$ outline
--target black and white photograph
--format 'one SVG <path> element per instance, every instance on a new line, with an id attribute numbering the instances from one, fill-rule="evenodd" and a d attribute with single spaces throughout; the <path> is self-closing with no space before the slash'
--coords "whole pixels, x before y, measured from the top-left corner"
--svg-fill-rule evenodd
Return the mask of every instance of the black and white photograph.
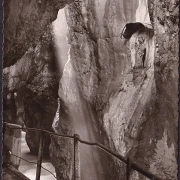
<path id="1" fill-rule="evenodd" d="M 2 180 L 9 180 L 178 180 L 178 121 L 179 115 L 178 111 L 179 49 L 179 0 L 174 0 L 4 0 L 3 34 L 2 91 L 3 121 Z"/>

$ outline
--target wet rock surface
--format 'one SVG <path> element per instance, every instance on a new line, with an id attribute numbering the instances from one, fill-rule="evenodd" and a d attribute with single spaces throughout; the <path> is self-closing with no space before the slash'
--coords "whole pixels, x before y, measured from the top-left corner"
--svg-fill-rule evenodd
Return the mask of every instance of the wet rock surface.
<path id="1" fill-rule="evenodd" d="M 57 17 L 58 10 L 64 7 L 68 3 L 74 2 L 71 0 L 66 0 L 68 1 L 60 0 L 56 0 L 50 1 L 40 0 L 36 1 L 36 0 L 26 2 L 25 5 L 23 0 L 7 0 L 4 4 L 5 11 L 4 24 L 4 38 L 5 36 L 4 43 L 4 67 L 10 66 L 17 62 L 24 54 L 30 47 L 36 47 L 39 41 L 41 41 L 41 37 L 48 27 L 50 23 L 52 23 Z"/>
<path id="2" fill-rule="evenodd" d="M 178 104 L 178 1 L 149 1 L 139 0 L 131 1 L 87 0 L 70 4 L 65 9 L 67 22 L 69 31 L 68 36 L 68 42 L 70 47 L 68 61 L 65 66 L 62 77 L 59 84 L 60 76 L 55 59 L 54 45 L 49 25 L 56 19 L 58 10 L 72 1 L 29 1 L 26 5 L 22 1 L 8 0 L 5 4 L 5 13 L 4 76 L 4 117 L 6 122 L 18 122 L 18 117 L 24 110 L 23 120 L 27 127 L 43 128 L 52 131 L 51 125 L 54 118 L 53 129 L 56 133 L 72 135 L 77 132 L 83 140 L 94 141 L 104 144 L 125 157 L 129 157 L 146 169 L 157 175 L 162 179 L 177 179 L 177 128 Z M 114 180 L 125 179 L 125 166 L 100 150 L 80 144 L 81 160 L 81 173 L 82 179 L 92 180 L 110 179 Z M 58 179 L 68 180 L 73 178 L 73 141 L 52 136 L 50 150 L 52 162 L 55 167 Z M 125 25 L 132 22 L 141 22 L 142 26 L 126 39 L 121 39 L 121 33 Z M 32 153 L 36 153 L 39 142 L 38 134 L 27 133 L 26 139 Z M 131 179 L 145 179 L 140 175 L 132 172 Z M 46 138 L 46 151 L 49 147 L 50 139 Z M 18 93 L 22 94 L 22 98 L 18 97 Z M 152 23 L 152 28 L 148 26 Z"/>
<path id="3" fill-rule="evenodd" d="M 5 2 L 5 22 L 4 20 L 5 27 L 4 34 L 5 38 L 4 45 L 4 68 L 3 72 L 4 88 L 4 104 L 3 108 L 4 112 L 4 121 L 22 125 L 25 123 L 26 127 L 42 128 L 51 131 L 52 122 L 57 108 L 58 88 L 60 74 L 57 68 L 55 52 L 55 47 L 52 33 L 51 24 L 56 18 L 59 9 L 64 7 L 66 4 L 72 1 L 30 1 L 26 4 L 22 1 L 12 1 L 10 0 Z M 39 134 L 32 132 L 27 132 L 26 140 L 32 153 L 37 153 L 39 142 Z M 45 141 L 45 154 L 49 154 L 48 150 L 49 150 L 50 137 L 47 137 Z M 14 9 L 18 9 L 15 12 Z"/>
<path id="4" fill-rule="evenodd" d="M 171 177 L 171 179 L 176 179 L 177 175 L 177 164 L 176 160 L 177 154 L 177 101 L 178 97 L 177 90 L 178 74 L 177 70 L 178 64 L 178 43 L 177 38 L 168 39 L 169 33 L 156 22 L 161 14 L 159 10 L 159 2 L 150 7 L 146 1 L 121 2 L 124 6 L 117 4 L 120 2 L 102 1 L 85 1 L 80 4 L 76 3 L 68 6 L 66 10 L 67 20 L 70 29 L 69 33 L 70 55 L 70 59 L 66 65 L 62 78 L 60 82 L 59 91 L 60 102 L 59 117 L 54 119 L 54 128 L 58 133 L 72 134 L 77 133 L 84 139 L 88 141 L 98 141 L 113 149 L 122 155 L 130 157 L 144 168 L 156 174 L 161 178 Z M 92 152 L 89 147 L 89 153 L 82 148 L 81 154 L 82 167 L 81 174 L 84 179 L 120 179 L 125 177 L 117 170 L 123 165 L 118 165 L 111 157 L 107 160 L 96 148 L 92 151 L 97 155 L 93 157 Z M 51 145 L 53 165 L 57 167 L 57 156 L 62 164 L 63 170 L 56 169 L 59 179 L 71 179 L 73 166 L 70 162 L 70 156 L 66 160 L 66 154 L 71 154 L 73 157 L 72 145 L 59 140 L 54 139 Z M 128 22 L 140 22 L 155 25 L 150 28 L 149 25 L 141 28 L 137 31 L 127 40 L 121 40 L 120 35 L 124 25 Z M 133 173 L 131 178 L 140 179 L 145 179 L 140 174 Z M 162 56 L 157 53 L 157 42 L 163 44 L 159 46 L 161 49 Z M 54 147 L 63 147 L 64 151 L 58 154 Z M 161 57 L 163 61 L 160 66 L 156 65 Z M 108 162 L 112 162 L 113 169 L 109 166 L 107 166 Z M 89 168 L 92 173 L 91 177 L 86 170 Z M 170 27 L 178 27 L 177 22 Z M 170 48 L 174 52 L 173 57 L 171 51 L 166 51 Z M 97 166 L 92 164 L 98 160 Z M 177 31 L 172 35 L 177 36 Z M 167 12 L 163 8 L 162 12 Z M 155 11 L 157 11 L 157 15 L 154 15 Z M 150 18 L 148 9 L 150 9 Z M 100 174 L 104 171 L 106 174 Z M 83 158 L 85 153 L 86 159 Z"/>
<path id="5" fill-rule="evenodd" d="M 172 8 L 175 10 L 178 5 L 177 1 L 167 2 L 163 2 L 159 1 L 156 3 L 152 2 L 155 8 L 151 7 L 151 11 L 153 8 L 154 14 L 152 18 L 154 22 L 155 36 L 156 49 L 155 54 L 155 69 L 154 76 L 156 87 L 156 93 L 154 96 L 154 102 L 152 102 L 151 106 L 148 110 L 148 120 L 143 124 L 142 129 L 139 136 L 140 140 L 138 150 L 136 156 L 142 162 L 148 160 L 149 160 L 149 169 L 153 171 L 163 179 L 177 179 L 177 144 L 178 140 L 177 137 L 178 109 L 178 51 L 179 47 L 178 40 L 178 28 L 179 20 L 176 15 L 173 14 Z M 149 158 L 140 150 L 143 147 L 145 147 L 144 151 L 149 155 Z"/>
<path id="6" fill-rule="evenodd" d="M 23 121 L 26 127 L 36 128 L 40 128 L 52 131 L 52 122 L 56 112 L 57 104 L 59 78 L 58 72 L 55 61 L 56 59 L 54 51 L 54 47 L 50 29 L 43 35 L 42 39 L 35 48 L 28 51 L 17 63 L 12 66 L 8 67 L 4 69 L 4 78 L 7 83 L 5 87 L 7 91 L 14 92 L 20 96 L 18 100 L 17 96 L 14 103 L 15 108 L 13 108 L 14 112 L 14 119 L 12 119 L 17 121 L 13 123 L 23 123 L 18 121 Z M 26 139 L 31 152 L 36 153 L 38 152 L 39 140 L 39 133 L 27 131 Z M 50 141 L 50 137 L 46 137 L 45 144 L 45 154 L 48 154 L 49 145 Z M 11 119 L 8 119 L 5 117 L 4 121 L 9 122 Z M 9 109 L 5 109 L 5 113 Z"/>

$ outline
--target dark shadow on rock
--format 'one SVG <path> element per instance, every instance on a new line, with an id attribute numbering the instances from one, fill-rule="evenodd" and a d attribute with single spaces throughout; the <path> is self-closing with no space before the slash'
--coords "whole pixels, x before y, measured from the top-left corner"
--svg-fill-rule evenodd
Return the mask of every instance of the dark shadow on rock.
<path id="1" fill-rule="evenodd" d="M 145 28 L 145 27 L 142 23 L 138 22 L 134 23 L 127 23 L 124 27 L 122 31 L 121 36 L 122 37 L 126 39 L 130 39 L 133 34 L 135 33 L 139 30 L 143 31 Z"/>

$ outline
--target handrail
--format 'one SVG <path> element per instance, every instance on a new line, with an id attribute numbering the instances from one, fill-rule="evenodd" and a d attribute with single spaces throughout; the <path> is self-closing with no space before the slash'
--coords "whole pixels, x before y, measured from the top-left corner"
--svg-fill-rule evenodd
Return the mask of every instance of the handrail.
<path id="1" fill-rule="evenodd" d="M 126 164 L 128 163 L 128 159 L 126 159 L 122 156 L 115 152 L 103 145 L 99 143 L 88 142 L 80 139 L 80 137 L 77 137 L 77 138 L 81 143 L 93 146 L 97 146 L 110 154 L 114 156 L 125 163 Z M 155 180 L 161 180 L 161 179 L 149 172 L 145 170 L 139 166 L 135 163 L 131 162 L 131 168 L 132 168 L 143 175 L 149 178 L 153 178 Z"/>
<path id="2" fill-rule="evenodd" d="M 35 162 L 29 161 L 19 156 L 15 155 L 11 153 L 12 156 L 20 158 L 22 160 L 31 164 L 36 164 L 37 166 L 37 163 Z M 40 167 L 48 172 L 57 179 L 57 177 L 50 171 L 42 166 Z"/>
<path id="3" fill-rule="evenodd" d="M 42 129 L 34 128 L 29 128 L 25 127 L 27 128 L 19 127 L 10 127 L 13 125 L 17 125 L 15 124 L 4 122 L 3 122 L 3 124 L 10 125 L 9 128 L 16 129 L 26 130 L 30 130 L 35 131 L 44 132 L 48 134 L 57 136 L 61 137 L 74 139 L 74 136 L 66 135 L 59 134 L 52 132 Z"/>
<path id="4" fill-rule="evenodd" d="M 14 176 L 17 177 L 19 178 L 17 179 L 24 180 L 31 180 L 25 176 L 25 175 L 21 173 L 15 168 L 10 164 L 7 164 L 5 168 L 6 169 L 8 170 L 6 171 L 9 171 L 14 175 L 12 178 L 15 179 L 13 178 Z M 10 173 L 7 172 L 7 173 L 8 174 Z M 2 177 L 4 180 L 3 176 Z"/>
<path id="5" fill-rule="evenodd" d="M 48 134 L 57 136 L 67 138 L 75 139 L 75 138 L 81 143 L 92 146 L 96 146 L 100 148 L 110 154 L 123 162 L 130 167 L 129 168 L 129 169 L 133 169 L 140 173 L 148 178 L 155 180 L 161 180 L 160 178 L 150 172 L 146 170 L 145 170 L 135 163 L 129 160 L 131 159 L 127 158 L 126 158 L 113 151 L 102 144 L 95 142 L 88 142 L 83 140 L 78 136 L 80 135 L 74 135 L 74 136 L 59 134 L 45 130 L 41 129 L 33 128 L 29 128 L 17 127 L 13 127 L 13 125 L 17 125 L 11 123 L 3 122 L 3 124 L 8 125 L 9 125 L 9 128 L 16 129 L 29 130 L 43 132 Z"/>
<path id="6" fill-rule="evenodd" d="M 127 159 L 126 159 L 122 156 L 115 152 L 103 145 L 99 143 L 93 142 L 88 142 L 81 139 L 79 138 L 81 137 L 77 137 L 77 138 L 79 141 L 80 142 L 84 144 L 86 144 L 92 146 L 96 146 L 102 149 L 110 154 L 114 156 L 125 163 L 126 165 L 127 163 Z"/>

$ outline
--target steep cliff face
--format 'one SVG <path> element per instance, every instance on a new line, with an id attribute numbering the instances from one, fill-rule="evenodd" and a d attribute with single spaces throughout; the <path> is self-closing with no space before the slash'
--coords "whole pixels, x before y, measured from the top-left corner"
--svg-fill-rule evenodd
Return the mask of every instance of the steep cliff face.
<path id="1" fill-rule="evenodd" d="M 176 37 L 178 31 L 174 32 L 174 27 L 177 28 L 178 24 L 174 19 L 173 13 L 170 13 L 166 23 L 171 23 L 172 30 L 168 30 L 165 25 L 163 28 L 157 20 L 165 16 L 161 12 L 168 14 L 169 9 L 164 9 L 159 5 L 169 4 L 160 2 L 134 1 L 93 1 L 87 0 L 80 3 L 75 3 L 67 7 L 66 12 L 67 21 L 69 26 L 69 36 L 68 36 L 70 47 L 69 60 L 65 67 L 59 86 L 60 108 L 58 109 L 59 117 L 54 119 L 54 130 L 59 133 L 71 134 L 78 133 L 84 140 L 101 142 L 110 147 L 122 155 L 130 157 L 141 164 L 143 168 L 150 170 L 165 179 L 171 177 L 171 179 L 176 179 L 177 169 L 177 164 L 176 160 L 177 152 L 177 84 L 178 74 L 177 70 L 178 56 L 178 50 Z M 83 179 L 123 179 L 124 175 L 117 171 L 118 168 L 111 169 L 109 162 L 115 163 L 110 157 L 106 159 L 97 149 L 81 146 L 81 161 L 82 165 L 81 174 Z M 54 167 L 58 167 L 57 157 L 61 163 L 61 168 L 56 168 L 59 179 L 72 179 L 72 142 L 67 143 L 63 140 L 52 139 L 51 150 Z M 120 37 L 124 26 L 128 23 L 135 23 L 140 21 L 143 25 L 137 31 L 133 33 L 130 39 L 125 40 Z M 59 153 L 55 150 L 59 147 L 63 147 L 63 151 Z M 140 175 L 136 174 L 136 179 L 143 179 Z M 174 33 L 170 40 L 170 33 Z M 161 49 L 161 52 L 157 47 L 157 43 Z M 149 9 L 152 16 L 149 18 Z M 134 24 L 128 29 L 134 28 Z M 115 167 L 119 167 L 116 163 Z"/>
<path id="2" fill-rule="evenodd" d="M 152 19 L 154 23 L 155 35 L 155 41 L 156 47 L 154 65 L 155 63 L 155 69 L 154 76 L 156 87 L 156 91 L 154 103 L 152 105 L 148 110 L 148 117 L 147 121 L 143 124 L 142 129 L 139 136 L 139 143 L 137 152 L 138 153 L 134 156 L 142 162 L 146 161 L 150 162 L 148 168 L 153 171 L 163 179 L 177 179 L 177 145 L 178 137 L 177 133 L 178 113 L 178 51 L 179 47 L 178 40 L 178 26 L 179 22 L 178 15 L 178 1 L 165 2 L 159 1 L 151 1 L 151 5 L 149 7 L 152 12 Z M 139 149 L 144 148 L 144 152 Z M 144 158 L 146 160 L 141 160 Z"/>
<path id="3" fill-rule="evenodd" d="M 4 87 L 8 90 L 5 92 L 12 92 L 11 94 L 15 95 L 16 93 L 17 97 L 11 96 L 12 102 L 14 99 L 14 108 L 11 108 L 15 111 L 14 114 L 14 119 L 12 118 L 7 119 L 4 115 L 4 121 L 8 122 L 15 121 L 12 123 L 23 123 L 19 121 L 24 121 L 26 127 L 42 128 L 48 130 L 52 131 L 51 127 L 52 123 L 57 107 L 58 90 L 59 78 L 58 72 L 55 61 L 56 60 L 54 47 L 50 29 L 43 35 L 41 40 L 36 47 L 31 49 L 16 63 L 12 66 L 8 67 L 4 69 L 4 81 L 8 82 Z M 39 138 L 39 133 L 27 131 L 26 136 L 26 140 L 31 152 L 36 153 L 38 152 Z M 48 153 L 48 147 L 51 139 L 47 136 L 45 143 L 45 153 Z M 8 112 L 6 108 L 4 106 L 5 112 Z M 13 113 L 9 113 L 9 117 Z"/>
<path id="4" fill-rule="evenodd" d="M 54 0 L 50 1 L 42 0 L 35 1 L 37 0 L 27 1 L 25 5 L 24 0 L 8 0 L 4 2 L 5 13 L 4 22 L 4 35 L 5 39 L 4 48 L 4 67 L 12 65 L 19 60 L 30 47 L 36 47 L 41 37 L 48 27 L 57 17 L 58 10 L 64 7 L 68 3 L 74 2 L 71 0 Z"/>
<path id="5" fill-rule="evenodd" d="M 17 123 L 19 116 L 23 119 L 27 127 L 36 127 L 51 130 L 51 125 L 54 117 L 53 130 L 58 133 L 72 135 L 77 132 L 83 140 L 100 142 L 104 144 L 125 157 L 129 157 L 146 169 L 156 174 L 163 179 L 177 179 L 177 144 L 178 90 L 177 86 L 178 78 L 178 1 L 174 0 L 170 2 L 157 0 L 133 0 L 85 0 L 72 4 L 73 0 L 55 0 L 51 1 L 35 0 L 25 2 L 21 0 L 5 0 L 5 23 L 4 64 L 4 121 Z M 87 146 L 80 144 L 81 160 L 81 173 L 82 179 L 94 180 L 125 179 L 125 165 L 95 147 Z M 51 141 L 50 154 L 57 173 L 58 179 L 73 179 L 73 141 L 52 136 Z M 65 4 L 69 4 L 65 9 L 69 33 L 68 35 L 69 51 L 68 61 L 64 67 L 65 60 L 61 65 L 55 55 L 57 53 L 51 33 L 50 25 L 56 18 L 59 9 L 64 8 Z M 27 133 L 26 140 L 32 152 L 36 153 L 38 145 L 38 134 Z M 136 173 L 132 173 L 131 179 L 142 179 L 145 178 Z M 46 153 L 51 139 L 46 137 Z M 123 35 L 129 36 L 129 39 L 122 39 Z M 59 84 L 59 79 L 63 70 L 63 75 Z"/>
<path id="6" fill-rule="evenodd" d="M 20 0 L 7 0 L 4 5 L 5 7 L 4 32 L 5 39 L 4 40 L 4 65 L 3 76 L 4 82 L 3 86 L 4 91 L 3 95 L 4 101 L 3 111 L 4 121 L 8 122 L 22 124 L 24 120 L 24 124 L 28 127 L 40 128 L 52 131 L 52 124 L 57 107 L 58 87 L 60 77 L 60 73 L 56 63 L 56 57 L 55 46 L 51 28 L 51 23 L 57 18 L 58 10 L 67 4 L 72 2 L 71 0 L 63 1 L 44 1 L 40 0 L 38 1 L 34 0 L 25 2 Z M 38 133 L 30 132 L 28 131 L 26 135 L 26 140 L 31 152 L 36 153 L 39 145 L 39 137 Z M 45 141 L 45 153 L 48 154 L 49 145 L 50 141 L 50 137 L 47 137 Z"/>

